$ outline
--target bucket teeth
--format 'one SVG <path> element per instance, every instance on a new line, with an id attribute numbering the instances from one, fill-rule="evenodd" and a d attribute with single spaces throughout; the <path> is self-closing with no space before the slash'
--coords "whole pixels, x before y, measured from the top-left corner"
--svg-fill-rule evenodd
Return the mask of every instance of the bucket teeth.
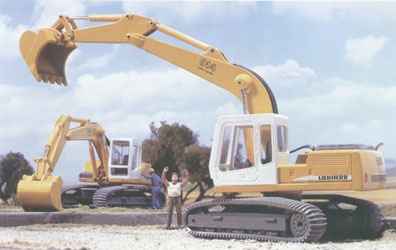
<path id="1" fill-rule="evenodd" d="M 49 79 L 49 76 L 45 74 L 40 74 L 40 77 L 43 82 L 48 83 Z"/>
<path id="2" fill-rule="evenodd" d="M 58 85 L 62 85 L 63 84 L 65 86 L 67 86 L 67 82 L 65 78 L 63 77 L 58 77 L 56 78 L 56 82 Z"/>
<path id="3" fill-rule="evenodd" d="M 48 78 L 50 82 L 50 83 L 54 84 L 56 79 L 56 76 L 52 75 L 49 75 Z"/>
<path id="4" fill-rule="evenodd" d="M 46 83 L 48 83 L 48 82 L 52 84 L 62 85 L 67 86 L 67 82 L 65 78 L 53 75 L 45 74 L 40 74 L 40 80 L 41 80 Z"/>

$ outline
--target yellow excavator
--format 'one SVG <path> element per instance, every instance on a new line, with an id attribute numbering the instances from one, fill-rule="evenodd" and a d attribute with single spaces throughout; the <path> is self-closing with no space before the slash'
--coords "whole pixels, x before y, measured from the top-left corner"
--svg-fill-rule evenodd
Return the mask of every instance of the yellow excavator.
<path id="1" fill-rule="evenodd" d="M 106 137 L 104 129 L 98 124 L 92 122 L 88 119 L 84 119 L 61 115 L 56 122 L 53 130 L 45 145 L 44 151 L 41 157 L 35 158 L 36 170 L 32 176 L 26 176 L 18 183 L 17 194 L 22 206 L 25 211 L 62 211 L 63 207 L 70 207 L 80 204 L 98 207 L 110 207 L 114 206 L 133 207 L 151 207 L 151 181 L 142 177 L 141 173 L 149 175 L 150 164 L 141 162 L 142 147 L 140 142 L 131 138 L 119 138 L 110 140 Z M 89 142 L 88 148 L 90 160 L 85 163 L 84 172 L 79 174 L 79 183 L 64 185 L 60 176 L 51 176 L 67 141 L 83 140 Z M 159 202 L 162 207 L 165 203 L 165 195 L 160 191 Z"/>
<path id="2" fill-rule="evenodd" d="M 70 18 L 62 15 L 51 27 L 25 32 L 20 39 L 20 48 L 22 55 L 36 80 L 62 85 L 66 85 L 65 64 L 68 55 L 77 47 L 77 43 L 128 43 L 157 56 L 202 78 L 228 91 L 241 101 L 245 114 L 220 117 L 215 128 L 209 167 L 210 175 L 214 182 L 214 190 L 224 194 L 225 197 L 191 204 L 184 213 L 184 220 L 190 234 L 198 237 L 226 239 L 230 238 L 296 242 L 313 242 L 325 238 L 340 237 L 376 238 L 381 236 L 384 229 L 383 217 L 377 205 L 369 201 L 340 195 L 336 192 L 345 190 L 366 191 L 384 189 L 386 177 L 383 158 L 378 149 L 381 145 L 372 146 L 363 144 L 305 145 L 295 150 L 289 151 L 288 118 L 279 114 L 275 98 L 268 84 L 256 73 L 248 69 L 230 62 L 220 50 L 172 29 L 151 18 L 129 14 L 125 15 L 91 15 L 87 17 Z M 158 31 L 203 51 L 199 53 L 151 38 L 151 34 Z M 80 20 L 95 22 L 106 22 L 106 24 L 78 29 L 76 22 Z M 307 151 L 298 155 L 295 164 L 290 164 L 290 153 L 302 149 Z M 235 194 L 251 194 L 252 192 L 261 194 L 256 197 L 241 197 Z"/>

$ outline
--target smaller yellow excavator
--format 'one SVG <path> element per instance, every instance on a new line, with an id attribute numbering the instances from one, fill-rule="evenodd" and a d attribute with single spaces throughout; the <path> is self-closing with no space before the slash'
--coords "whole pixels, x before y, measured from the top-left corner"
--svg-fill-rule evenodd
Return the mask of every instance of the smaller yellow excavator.
<path id="1" fill-rule="evenodd" d="M 109 140 L 105 135 L 104 129 L 98 124 L 86 119 L 75 118 L 70 116 L 61 115 L 56 122 L 53 130 L 45 146 L 43 154 L 40 158 L 35 158 L 36 170 L 34 174 L 30 176 L 25 175 L 18 185 L 17 192 L 18 198 L 25 211 L 62 211 L 63 207 L 73 206 L 80 203 L 97 207 L 103 206 L 146 207 L 151 205 L 151 181 L 142 177 L 140 173 L 149 174 L 150 165 L 141 162 L 141 143 L 133 139 L 115 139 Z M 51 176 L 67 141 L 84 140 L 89 142 L 89 150 L 90 160 L 85 163 L 84 172 L 79 174 L 79 183 L 63 186 L 63 182 L 60 176 Z M 165 202 L 165 195 L 160 192 L 160 205 L 163 206 Z M 72 128 L 71 125 L 76 123 L 79 125 Z"/>

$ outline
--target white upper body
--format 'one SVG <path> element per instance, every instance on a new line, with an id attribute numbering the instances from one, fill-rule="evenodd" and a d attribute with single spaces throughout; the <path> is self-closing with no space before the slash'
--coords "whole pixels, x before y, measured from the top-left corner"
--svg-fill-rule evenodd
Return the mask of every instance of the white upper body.
<path id="1" fill-rule="evenodd" d="M 168 197 L 177 197 L 181 196 L 181 183 L 179 182 L 175 184 L 174 185 L 171 181 L 169 184 L 168 190 L 167 188 L 168 192 Z"/>

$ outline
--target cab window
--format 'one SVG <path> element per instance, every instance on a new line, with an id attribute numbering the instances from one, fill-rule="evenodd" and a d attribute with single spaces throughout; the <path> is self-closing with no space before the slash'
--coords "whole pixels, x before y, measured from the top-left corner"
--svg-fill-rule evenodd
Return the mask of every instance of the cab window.
<path id="1" fill-rule="evenodd" d="M 129 150 L 130 146 L 128 141 L 115 141 L 113 142 L 112 155 L 112 165 L 123 165 L 127 166 L 128 164 L 129 154 Z"/>
<path id="2" fill-rule="evenodd" d="M 138 147 L 137 145 L 133 145 L 132 152 L 132 164 L 131 168 L 132 170 L 137 168 L 138 167 L 137 164 Z"/>
<path id="3" fill-rule="evenodd" d="M 221 144 L 220 161 L 218 165 L 221 171 L 230 171 L 247 168 L 254 166 L 254 128 L 250 124 L 245 126 L 225 126 L 223 130 L 222 140 Z"/>
<path id="4" fill-rule="evenodd" d="M 272 148 L 271 129 L 271 125 L 267 124 L 260 126 L 260 144 L 261 164 L 266 164 L 272 162 Z"/>
<path id="5" fill-rule="evenodd" d="M 287 133 L 286 126 L 280 125 L 278 125 L 277 128 L 278 148 L 278 152 L 287 152 Z"/>

